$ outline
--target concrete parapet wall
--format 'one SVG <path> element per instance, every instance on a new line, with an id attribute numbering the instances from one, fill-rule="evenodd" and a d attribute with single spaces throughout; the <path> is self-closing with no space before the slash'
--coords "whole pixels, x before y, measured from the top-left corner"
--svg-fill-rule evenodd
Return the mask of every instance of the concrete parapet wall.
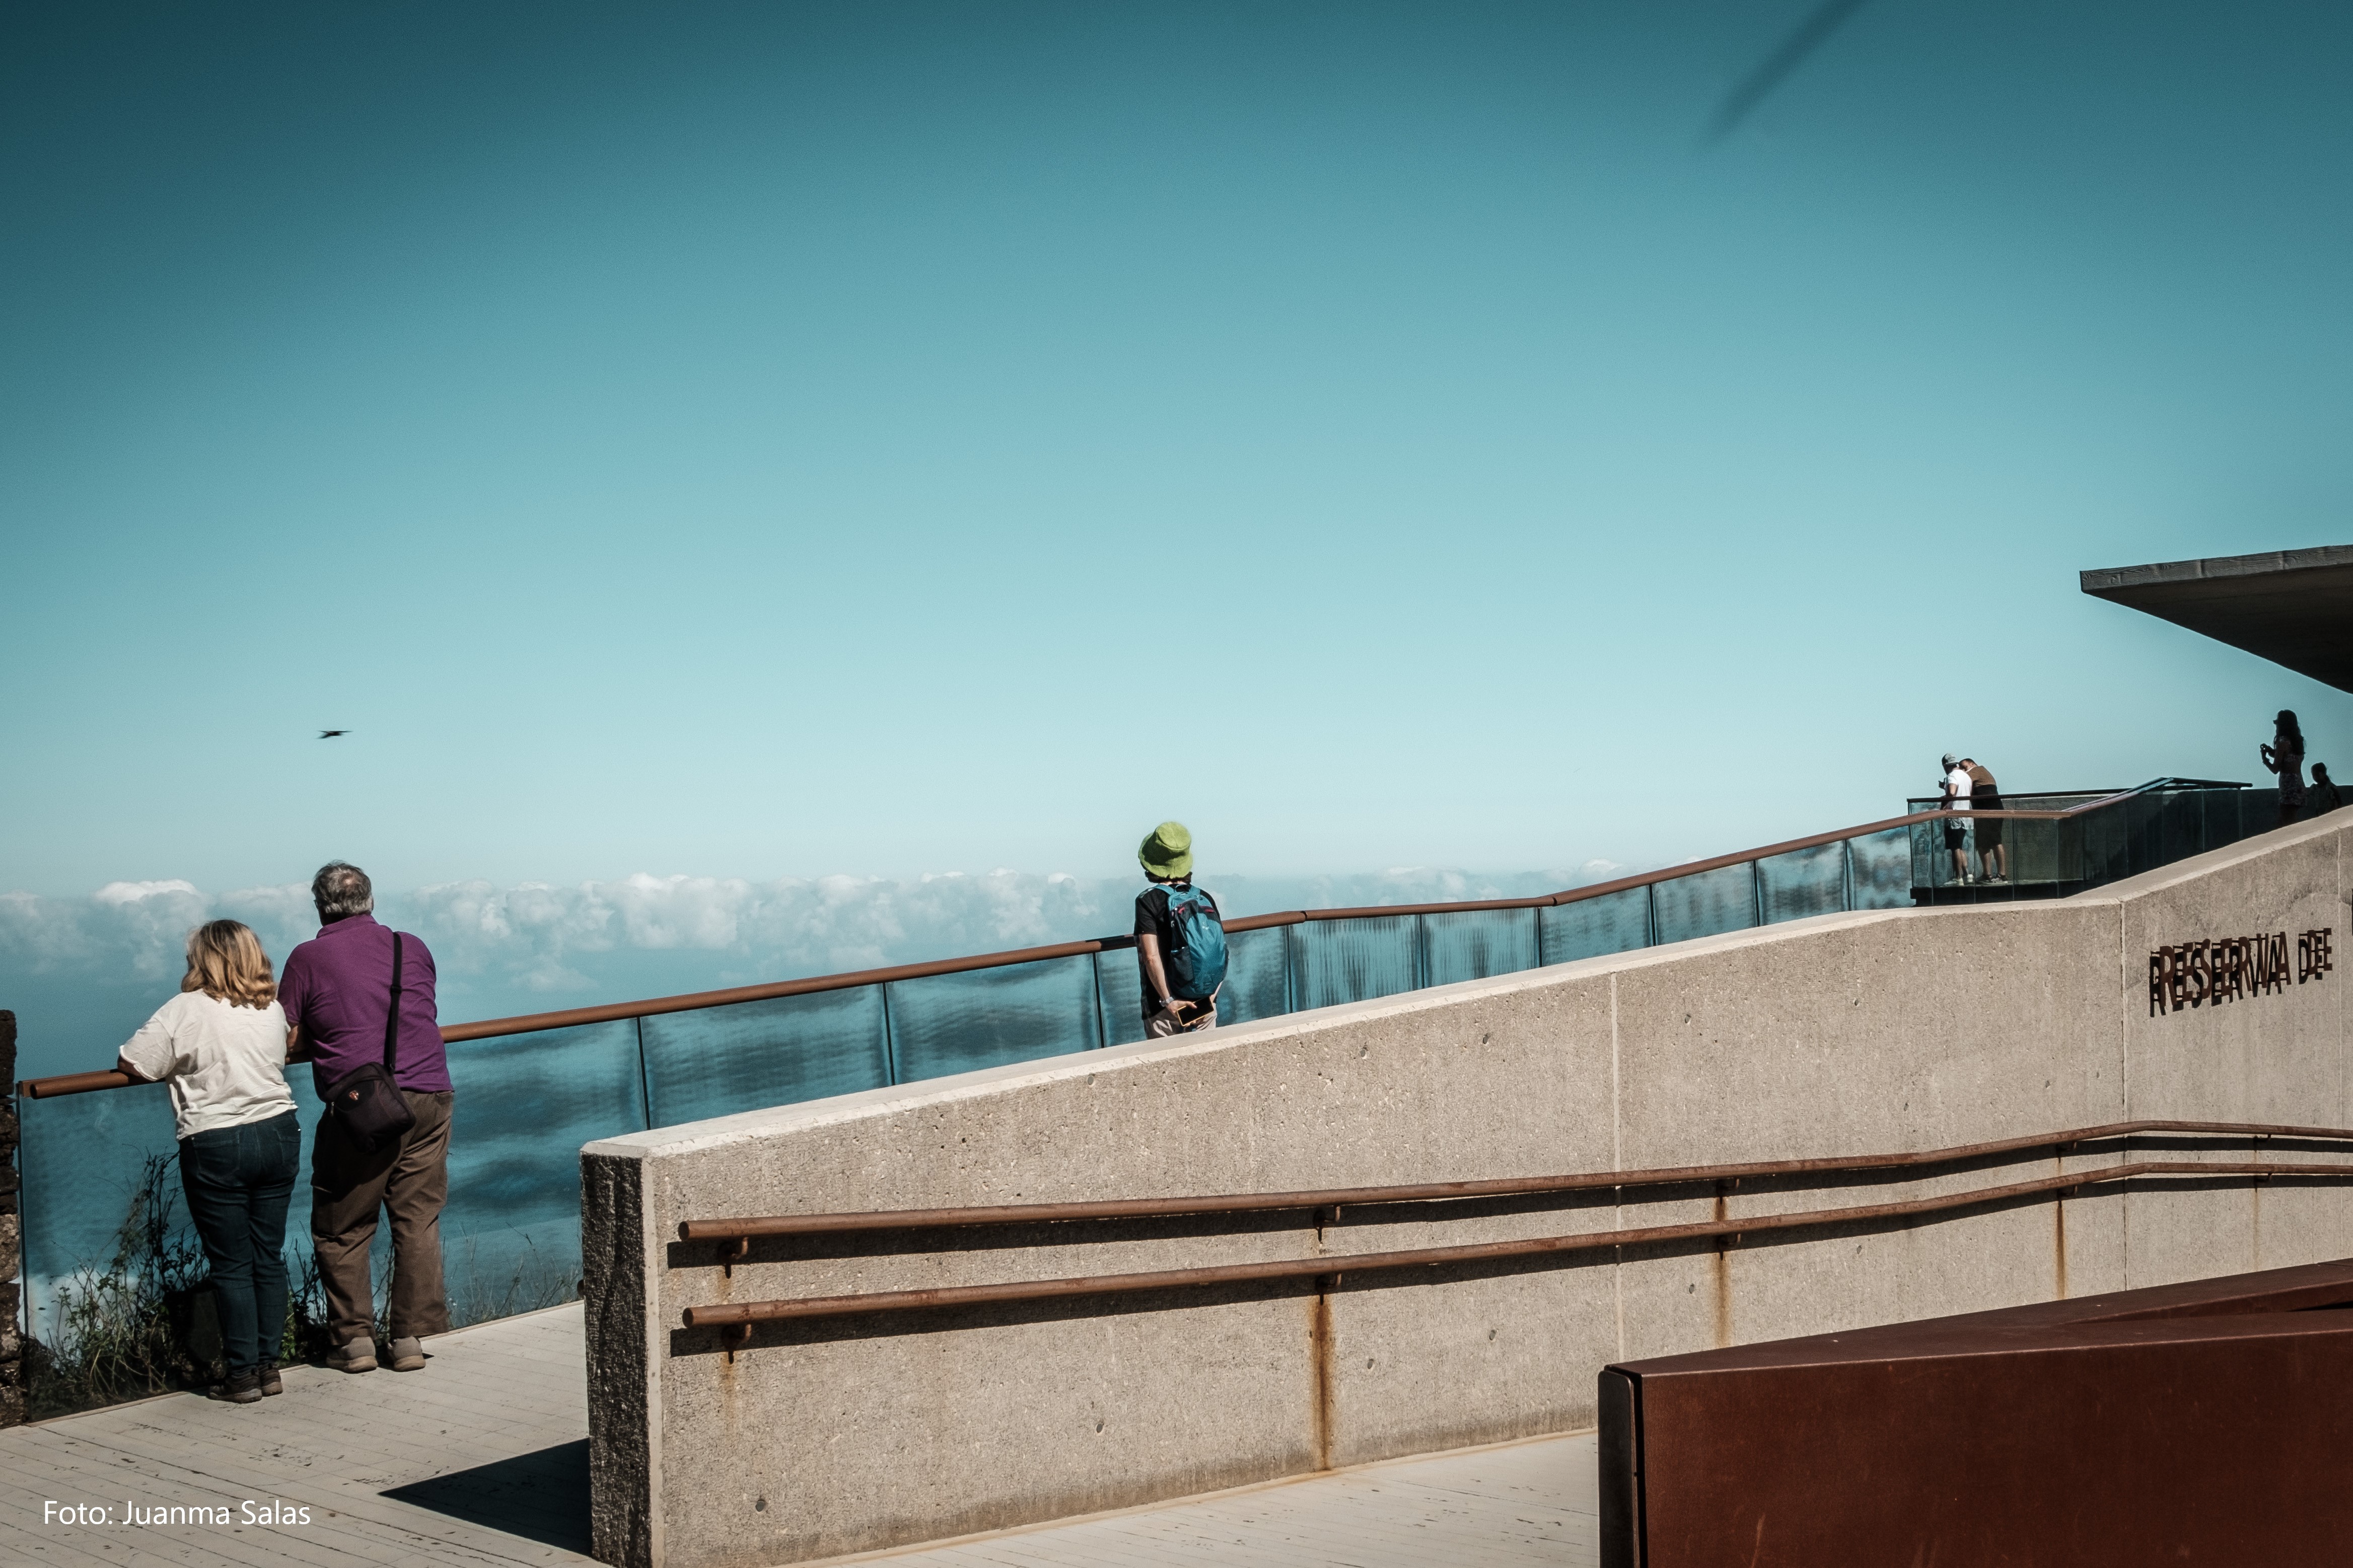
<path id="1" fill-rule="evenodd" d="M 1235 1027 L 634 1134 L 583 1151 L 596 1551 L 615 1563 L 708 1568 L 793 1562 L 1134 1504 L 1332 1466 L 1592 1425 L 1595 1373 L 1608 1362 L 2353 1255 L 2353 1189 L 2231 1179 L 2162 1192 L 2152 1184 L 1723 1247 L 1703 1243 L 1347 1279 L 1327 1294 L 1309 1281 L 768 1324 L 733 1359 L 681 1315 L 706 1303 L 1325 1256 L 1851 1205 L 2018 1180 L 2114 1158 L 2039 1156 L 1906 1182 L 1788 1183 L 1481 1202 L 1443 1221 L 1426 1209 L 1353 1209 L 1327 1228 L 1307 1214 L 769 1241 L 726 1273 L 711 1247 L 677 1242 L 680 1221 L 740 1215 L 1324 1188 L 1918 1150 L 2139 1118 L 2348 1124 L 2343 976 L 2221 1005 L 2148 1016 L 2148 949 L 2242 933 L 2348 927 L 2349 815 L 2287 829 L 2064 902 L 1836 915 Z M 2249 1154 L 2192 1140 L 2218 1160 Z"/>

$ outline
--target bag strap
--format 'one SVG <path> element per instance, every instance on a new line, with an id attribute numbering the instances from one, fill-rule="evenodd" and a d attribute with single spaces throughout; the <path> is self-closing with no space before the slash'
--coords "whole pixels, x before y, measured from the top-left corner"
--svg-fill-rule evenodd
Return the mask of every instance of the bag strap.
<path id="1" fill-rule="evenodd" d="M 388 1074 L 395 1070 L 396 1046 L 398 1010 L 402 988 L 403 947 L 400 933 L 393 933 L 393 962 L 391 993 L 385 1035 L 384 1067 Z"/>

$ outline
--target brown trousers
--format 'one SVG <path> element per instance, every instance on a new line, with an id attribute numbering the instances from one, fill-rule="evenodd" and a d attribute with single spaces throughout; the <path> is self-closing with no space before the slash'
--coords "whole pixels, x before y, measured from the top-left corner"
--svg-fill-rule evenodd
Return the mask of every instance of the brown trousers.
<path id="1" fill-rule="evenodd" d="M 320 1120 L 313 1147 L 311 1229 L 332 1338 L 338 1344 L 375 1334 L 370 1254 L 380 1206 L 391 1215 L 393 1266 L 387 1316 L 387 1338 L 397 1339 L 445 1332 L 449 1329 L 438 1221 L 448 1191 L 447 1163 L 453 1094 L 402 1091 L 416 1122 L 397 1142 L 370 1152 L 357 1151 L 331 1115 Z"/>

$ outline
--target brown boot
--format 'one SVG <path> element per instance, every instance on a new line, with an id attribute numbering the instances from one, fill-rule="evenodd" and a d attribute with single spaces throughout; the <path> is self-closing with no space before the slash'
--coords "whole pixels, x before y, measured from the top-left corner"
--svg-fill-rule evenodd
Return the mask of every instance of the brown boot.
<path id="1" fill-rule="evenodd" d="M 265 1362 L 260 1364 L 258 1371 L 258 1384 L 260 1394 L 266 1397 L 283 1394 L 283 1385 L 280 1368 L 275 1362 Z"/>
<path id="2" fill-rule="evenodd" d="M 258 1373 L 249 1371 L 232 1375 L 208 1394 L 210 1398 L 220 1401 L 245 1404 L 259 1402 L 263 1396 L 259 1386 Z"/>
<path id="3" fill-rule="evenodd" d="M 353 1373 L 371 1372 L 377 1368 L 375 1342 L 371 1337 L 362 1336 L 349 1341 L 330 1351 L 326 1359 L 327 1364 L 332 1369 Z"/>
<path id="4" fill-rule="evenodd" d="M 395 1372 L 410 1372 L 424 1369 L 427 1360 L 419 1341 L 414 1337 L 394 1338 L 389 1346 L 389 1365 Z"/>

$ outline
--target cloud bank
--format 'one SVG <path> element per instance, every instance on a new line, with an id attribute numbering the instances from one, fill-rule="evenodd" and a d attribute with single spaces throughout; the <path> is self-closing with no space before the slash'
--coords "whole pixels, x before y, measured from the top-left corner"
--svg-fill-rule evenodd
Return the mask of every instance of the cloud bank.
<path id="1" fill-rule="evenodd" d="M 894 879 L 845 875 L 770 880 L 642 873 L 568 886 L 469 880 L 379 895 L 379 915 L 423 937 L 436 954 L 443 1019 L 456 1021 L 1017 948 L 1126 931 L 1136 881 L 999 870 Z M 255 928 L 274 962 L 317 930 L 305 884 L 207 892 L 183 879 L 111 882 L 82 900 L 0 893 L 0 1004 L 20 1014 L 25 1076 L 108 1065 L 113 1047 L 176 987 L 186 931 L 208 918 L 236 918 Z M 1205 879 L 1229 912 L 1514 897 L 1601 879 L 1624 868 L 1598 859 L 1575 870 L 1487 875 L 1424 868 L 1316 878 Z"/>

